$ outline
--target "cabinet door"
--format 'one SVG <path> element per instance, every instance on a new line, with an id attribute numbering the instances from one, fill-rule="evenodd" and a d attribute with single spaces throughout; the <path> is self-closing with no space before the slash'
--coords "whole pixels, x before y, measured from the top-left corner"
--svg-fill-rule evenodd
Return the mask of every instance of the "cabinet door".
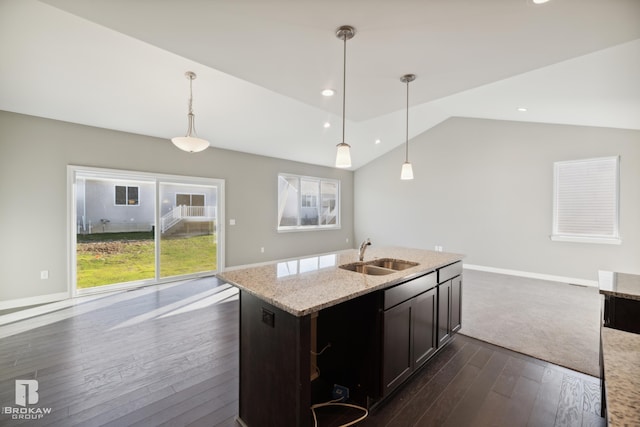
<path id="1" fill-rule="evenodd" d="M 415 369 L 422 365 L 434 352 L 436 348 L 436 337 L 437 289 L 433 288 L 415 298 L 413 302 L 412 314 L 413 316 L 413 346 L 414 368 Z"/>
<path id="2" fill-rule="evenodd" d="M 451 327 L 451 332 L 452 334 L 458 331 L 461 327 L 461 314 L 462 276 L 459 276 L 452 279 L 451 286 L 451 313 L 450 317 Z"/>
<path id="3" fill-rule="evenodd" d="M 383 394 L 386 395 L 405 380 L 411 374 L 412 366 L 411 324 L 412 304 L 412 299 L 394 307 L 384 312 L 384 338 L 383 361 Z"/>
<path id="4" fill-rule="evenodd" d="M 438 346 L 442 345 L 449 339 L 451 330 L 450 316 L 451 296 L 451 280 L 438 285 Z"/>

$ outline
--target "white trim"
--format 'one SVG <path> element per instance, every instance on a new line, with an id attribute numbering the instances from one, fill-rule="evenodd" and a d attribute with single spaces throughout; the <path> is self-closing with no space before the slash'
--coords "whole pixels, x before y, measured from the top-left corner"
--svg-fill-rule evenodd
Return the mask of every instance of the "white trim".
<path id="1" fill-rule="evenodd" d="M 14 299 L 10 300 L 0 301 L 0 310 L 4 310 L 16 308 L 49 303 L 64 300 L 70 297 L 69 296 L 68 292 L 61 292 L 59 293 L 30 297 Z"/>
<path id="2" fill-rule="evenodd" d="M 591 237 L 571 236 L 555 235 L 551 235 L 550 238 L 553 241 L 565 242 L 584 243 L 591 243 L 606 244 L 621 245 L 621 238 Z"/>
<path id="3" fill-rule="evenodd" d="M 77 219 L 76 194 L 77 190 L 76 183 L 76 176 L 77 166 L 67 165 L 67 235 L 66 239 L 67 247 L 67 297 L 72 298 L 77 295 L 76 282 L 76 271 L 77 255 L 76 251 L 77 239 L 77 233 L 76 229 Z"/>
<path id="4" fill-rule="evenodd" d="M 594 287 L 598 287 L 599 285 L 597 280 L 589 280 L 552 275 L 514 270 L 491 267 L 467 264 L 463 264 L 463 268 L 465 269 L 489 272 L 516 276 L 550 281 Z"/>
<path id="5" fill-rule="evenodd" d="M 217 219 L 216 227 L 217 249 L 217 265 L 216 272 L 224 272 L 226 247 L 226 221 L 225 217 L 226 207 L 226 179 L 217 179 L 218 182 L 217 187 L 218 192 L 216 196 L 217 202 L 217 213 L 216 211 Z"/>

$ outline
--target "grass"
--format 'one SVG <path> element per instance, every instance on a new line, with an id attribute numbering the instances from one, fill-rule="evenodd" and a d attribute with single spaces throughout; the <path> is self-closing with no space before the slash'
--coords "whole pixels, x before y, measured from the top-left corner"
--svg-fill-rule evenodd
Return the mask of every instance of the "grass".
<path id="1" fill-rule="evenodd" d="M 89 239 L 81 239 L 78 235 L 77 254 L 77 288 L 88 288 L 110 284 L 153 279 L 155 275 L 155 263 L 154 240 L 139 235 L 151 233 L 112 233 L 120 235 L 118 240 L 113 236 L 103 236 L 102 240 L 96 233 Z M 161 239 L 161 254 L 160 259 L 161 277 L 167 277 L 213 270 L 217 269 L 217 247 L 214 234 L 181 238 Z M 135 237 L 143 238 L 139 240 L 130 240 Z"/>
<path id="2" fill-rule="evenodd" d="M 168 277 L 178 275 L 214 270 L 217 268 L 217 244 L 213 235 L 206 235 L 187 238 L 161 240 L 160 263 L 161 273 L 161 277 Z"/>

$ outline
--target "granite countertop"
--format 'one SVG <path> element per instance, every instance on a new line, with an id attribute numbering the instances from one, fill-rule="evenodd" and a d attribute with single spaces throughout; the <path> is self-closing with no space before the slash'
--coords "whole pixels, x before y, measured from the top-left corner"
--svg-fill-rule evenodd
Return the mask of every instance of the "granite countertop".
<path id="1" fill-rule="evenodd" d="M 607 419 L 609 427 L 640 425 L 640 335 L 602 326 L 601 331 L 604 363 L 607 413 Z"/>
<path id="2" fill-rule="evenodd" d="M 600 294 L 608 295 L 626 299 L 640 300 L 640 275 L 622 273 L 606 271 L 599 271 L 599 284 Z"/>
<path id="3" fill-rule="evenodd" d="M 358 261 L 358 251 L 354 249 L 314 256 L 310 256 L 241 269 L 230 269 L 217 275 L 221 279 L 261 299 L 296 316 L 303 316 L 377 290 L 385 288 L 422 274 L 461 260 L 463 255 L 451 253 L 396 247 L 369 247 L 364 258 L 365 262 L 378 258 L 389 258 L 416 262 L 420 265 L 386 275 L 368 275 L 342 269 L 337 266 Z"/>

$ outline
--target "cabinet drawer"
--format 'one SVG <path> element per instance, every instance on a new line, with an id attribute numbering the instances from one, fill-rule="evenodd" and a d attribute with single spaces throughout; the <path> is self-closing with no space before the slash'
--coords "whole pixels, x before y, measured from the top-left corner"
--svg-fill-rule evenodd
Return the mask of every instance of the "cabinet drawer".
<path id="1" fill-rule="evenodd" d="M 456 262 L 456 263 L 446 266 L 442 268 L 438 269 L 438 283 L 442 283 L 455 277 L 462 274 L 463 270 L 462 262 Z"/>
<path id="2" fill-rule="evenodd" d="M 388 289 L 384 291 L 384 309 L 386 310 L 398 304 L 422 293 L 436 286 L 436 273 L 433 272 L 401 284 Z"/>

